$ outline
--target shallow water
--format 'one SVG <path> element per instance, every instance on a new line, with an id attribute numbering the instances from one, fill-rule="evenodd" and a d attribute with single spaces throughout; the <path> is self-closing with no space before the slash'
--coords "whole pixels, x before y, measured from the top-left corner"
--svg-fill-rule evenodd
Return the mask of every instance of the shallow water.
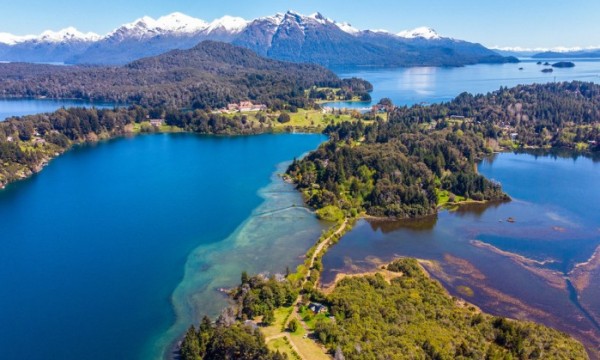
<path id="1" fill-rule="evenodd" d="M 505 153 L 479 165 L 479 171 L 487 177 L 502 182 L 505 191 L 513 197 L 513 202 L 466 206 L 455 212 L 446 211 L 428 219 L 387 223 L 362 221 L 324 256 L 324 284 L 331 283 L 338 272 L 359 272 L 378 266 L 400 255 L 435 261 L 426 268 L 454 294 L 463 297 L 490 313 L 538 321 L 573 334 L 590 346 L 600 345 L 600 298 L 595 296 L 600 288 L 600 277 L 596 276 L 599 267 L 587 270 L 589 282 L 574 297 L 565 279 L 576 266 L 589 260 L 600 245 L 600 188 L 596 185 L 600 174 L 600 163 L 587 158 L 564 158 Z M 475 294 L 470 297 L 465 287 L 471 288 Z M 506 220 L 511 217 L 515 219 L 514 224 Z"/>
<path id="2" fill-rule="evenodd" d="M 236 285 L 241 271 L 285 271 L 286 266 L 294 267 L 303 260 L 299 257 L 312 245 L 324 226 L 303 207 L 298 192 L 271 175 L 282 170 L 281 164 L 317 147 L 325 138 L 320 135 L 264 135 L 248 137 L 213 137 L 188 134 L 170 134 L 124 138 L 75 149 L 54 160 L 40 173 L 27 180 L 9 185 L 0 196 L 0 359 L 84 358 L 89 359 L 155 359 L 189 325 L 205 313 L 213 316 L 226 301 L 214 288 Z"/>

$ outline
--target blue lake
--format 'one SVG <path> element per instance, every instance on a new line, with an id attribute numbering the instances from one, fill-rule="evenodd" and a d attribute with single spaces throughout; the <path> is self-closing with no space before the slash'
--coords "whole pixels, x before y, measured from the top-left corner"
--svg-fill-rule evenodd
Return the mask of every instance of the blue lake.
<path id="1" fill-rule="evenodd" d="M 594 261 L 594 254 L 600 257 L 600 161 L 582 157 L 535 156 L 531 154 L 502 153 L 480 164 L 479 171 L 487 177 L 501 182 L 506 192 L 514 198 L 510 203 L 466 206 L 451 212 L 446 211 L 428 219 L 393 222 L 362 221 L 323 257 L 324 270 L 323 283 L 330 284 L 339 272 L 360 272 L 370 270 L 399 256 L 408 256 L 427 260 L 425 267 L 455 295 L 465 298 L 490 313 L 540 322 L 573 334 L 589 346 L 600 350 L 600 261 Z M 574 290 L 565 278 L 569 279 L 578 289 Z M 474 293 L 465 292 L 468 286 Z"/>
<path id="2" fill-rule="evenodd" d="M 183 331 L 203 314 L 216 315 L 226 302 L 216 288 L 236 285 L 241 270 L 277 272 L 301 262 L 301 257 L 328 224 L 320 223 L 302 204 L 301 195 L 275 175 L 285 170 L 285 162 L 317 147 L 326 138 L 318 135 L 269 135 L 227 138 L 180 134 L 141 136 L 76 148 L 51 162 L 40 174 L 0 191 L 0 359 L 84 358 L 89 359 L 148 359 L 165 357 Z M 373 223 L 363 221 L 324 257 L 324 282 L 330 282 L 338 272 L 368 268 L 399 254 L 437 261 L 440 266 L 429 269 L 454 294 L 462 296 L 461 285 L 473 288 L 474 296 L 468 299 L 489 312 L 540 321 L 578 335 L 589 344 L 600 339 L 600 332 L 594 323 L 600 317 L 600 272 L 590 272 L 592 281 L 576 295 L 560 280 L 591 257 L 600 244 L 600 192 L 597 185 L 600 169 L 598 163 L 586 158 L 535 157 L 530 155 L 502 154 L 480 166 L 482 174 L 501 181 L 514 202 L 441 213 L 437 218 L 413 222 Z M 545 75 L 533 61 L 518 64 L 469 66 L 461 68 L 337 69 L 342 77 L 360 76 L 374 83 L 373 100 L 388 96 L 397 104 L 446 101 L 464 91 L 481 93 L 516 84 L 568 80 L 599 81 L 600 61 L 577 61 L 574 69 L 559 69 Z M 61 107 L 90 105 L 80 101 L 27 100 L 0 100 L 0 122 L 6 117 L 53 111 Z M 532 266 L 515 255 L 545 264 Z M 504 221 L 509 217 L 517 218 L 514 225 Z"/>
<path id="3" fill-rule="evenodd" d="M 596 82 L 600 82 L 600 60 L 574 60 L 576 66 L 572 68 L 554 69 L 553 73 L 542 73 L 543 66 L 536 64 L 537 60 L 523 59 L 521 63 L 496 65 L 484 64 L 461 67 L 440 68 L 436 67 L 390 68 L 339 68 L 333 69 L 341 78 L 359 77 L 369 81 L 374 85 L 374 90 L 371 94 L 374 103 L 378 102 L 381 98 L 388 97 L 397 105 L 409 105 L 421 103 L 431 103 L 447 101 L 451 100 L 462 92 L 479 93 L 485 93 L 497 90 L 502 86 L 515 86 L 520 84 L 543 83 L 555 81 L 569 81 L 574 80 Z M 327 105 L 338 108 L 362 108 L 369 107 L 370 103 L 360 103 L 334 102 Z"/>
<path id="4" fill-rule="evenodd" d="M 92 103 L 80 100 L 41 99 L 0 99 L 0 121 L 4 121 L 7 117 L 30 115 L 49 112 L 53 112 L 61 108 L 77 107 L 113 108 L 114 104 L 104 103 Z"/>
<path id="5" fill-rule="evenodd" d="M 216 315 L 225 304 L 225 297 L 215 289 L 236 284 L 242 270 L 280 272 L 301 262 L 300 256 L 313 244 L 327 224 L 320 223 L 303 205 L 300 194 L 273 174 L 285 170 L 285 162 L 316 148 L 325 138 L 320 135 L 266 135 L 247 137 L 211 137 L 186 134 L 172 134 L 125 138 L 77 148 L 52 161 L 42 172 L 27 180 L 9 185 L 0 196 L 0 359 L 141 359 L 160 358 L 189 325 L 203 314 Z"/>

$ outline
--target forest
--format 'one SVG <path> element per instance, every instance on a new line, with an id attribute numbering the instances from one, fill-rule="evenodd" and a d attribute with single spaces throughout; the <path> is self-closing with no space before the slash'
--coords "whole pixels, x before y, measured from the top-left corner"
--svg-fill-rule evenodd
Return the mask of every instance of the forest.
<path id="1" fill-rule="evenodd" d="M 385 279 L 381 274 L 344 278 L 328 295 L 312 289 L 306 296 L 312 301 L 318 301 L 328 308 L 327 316 L 318 316 L 314 321 L 314 340 L 325 346 L 328 352 L 335 355 L 335 359 L 457 359 L 586 359 L 587 355 L 583 346 L 566 334 L 534 323 L 510 320 L 485 314 L 474 307 L 450 296 L 438 282 L 429 278 L 415 259 L 402 258 L 385 267 L 397 276 Z M 182 359 L 230 359 L 233 353 L 241 359 L 278 359 L 281 355 L 277 353 L 266 353 L 259 326 L 269 326 L 273 318 L 273 308 L 292 306 L 298 293 L 288 279 L 259 276 L 250 277 L 243 272 L 240 285 L 230 291 L 231 306 L 224 310 L 214 324 L 205 316 L 197 327 L 191 326 L 182 342 L 181 351 Z M 294 332 L 299 321 L 291 318 L 286 331 Z M 239 349 L 250 349 L 244 353 Z M 229 344 L 223 350 L 223 343 Z"/>
<path id="2" fill-rule="evenodd" d="M 499 185 L 476 173 L 476 163 L 494 151 L 534 148 L 565 148 L 597 152 L 600 148 L 600 86 L 591 83 L 573 82 L 503 88 L 487 95 L 462 94 L 449 103 L 394 108 L 374 121 L 345 122 L 325 129 L 331 140 L 303 159 L 292 163 L 287 173 L 304 195 L 308 204 L 316 209 L 335 205 L 349 216 L 364 212 L 370 216 L 404 218 L 434 214 L 440 204 L 469 200 L 508 200 Z"/>
<path id="3" fill-rule="evenodd" d="M 158 56 L 141 59 L 120 67 L 90 66 L 60 66 L 19 63 L 0 64 L 0 98 L 19 97 L 39 97 L 83 100 L 155 107 L 166 107 L 196 109 L 214 109 L 224 107 L 229 103 L 249 100 L 272 107 L 284 103 L 304 107 L 309 105 L 304 93 L 305 89 L 316 86 L 350 89 L 354 84 L 361 83 L 361 87 L 370 87 L 362 80 L 341 80 L 332 72 L 317 65 L 289 63 L 260 57 L 250 50 L 219 42 L 205 41 L 188 50 L 174 50 Z"/>
<path id="4" fill-rule="evenodd" d="M 440 284 L 426 276 L 415 259 L 400 259 L 389 265 L 388 270 L 403 274 L 387 282 L 380 274 L 371 276 L 346 278 L 337 284 L 333 292 L 327 296 L 326 300 L 336 321 L 322 320 L 316 327 L 317 336 L 332 352 L 339 348 L 346 359 L 586 359 L 587 355 L 583 346 L 568 336 L 555 330 L 536 324 L 505 319 L 484 314 L 472 306 L 463 304 L 448 295 Z"/>

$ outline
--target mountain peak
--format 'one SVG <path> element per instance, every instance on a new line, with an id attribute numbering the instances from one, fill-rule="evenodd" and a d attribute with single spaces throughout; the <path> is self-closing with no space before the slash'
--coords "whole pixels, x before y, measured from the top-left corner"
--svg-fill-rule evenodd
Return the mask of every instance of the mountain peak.
<path id="1" fill-rule="evenodd" d="M 37 39 L 38 41 L 43 42 L 53 42 L 76 41 L 94 41 L 98 40 L 102 37 L 97 34 L 91 32 L 85 33 L 79 32 L 76 28 L 72 27 L 68 27 L 58 31 L 54 31 L 48 30 L 43 32 Z"/>
<path id="2" fill-rule="evenodd" d="M 211 22 L 208 26 L 204 31 L 207 33 L 211 33 L 218 30 L 225 31 L 231 33 L 238 33 L 244 30 L 249 23 L 250 22 L 240 17 L 235 17 L 227 15 L 222 17 Z"/>
<path id="3" fill-rule="evenodd" d="M 208 25 L 205 21 L 195 18 L 189 16 L 179 12 L 175 12 L 161 17 L 156 20 L 156 23 L 161 29 L 179 32 L 195 32 L 199 31 L 208 26 Z"/>
<path id="4" fill-rule="evenodd" d="M 417 38 L 421 38 L 429 40 L 436 39 L 440 39 L 441 37 L 435 30 L 429 27 L 420 27 L 410 30 L 404 30 L 397 34 L 397 36 L 410 39 Z"/>

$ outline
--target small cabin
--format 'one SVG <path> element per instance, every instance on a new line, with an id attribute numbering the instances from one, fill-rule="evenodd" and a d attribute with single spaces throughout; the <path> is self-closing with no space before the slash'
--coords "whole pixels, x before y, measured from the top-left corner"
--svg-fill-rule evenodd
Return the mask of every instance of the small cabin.
<path id="1" fill-rule="evenodd" d="M 154 126 L 159 127 L 163 125 L 164 121 L 163 119 L 153 119 L 149 120 L 151 125 Z"/>
<path id="2" fill-rule="evenodd" d="M 312 312 L 316 314 L 327 313 L 328 311 L 327 307 L 324 305 L 319 303 L 313 302 L 311 303 L 310 303 L 308 307 Z"/>

